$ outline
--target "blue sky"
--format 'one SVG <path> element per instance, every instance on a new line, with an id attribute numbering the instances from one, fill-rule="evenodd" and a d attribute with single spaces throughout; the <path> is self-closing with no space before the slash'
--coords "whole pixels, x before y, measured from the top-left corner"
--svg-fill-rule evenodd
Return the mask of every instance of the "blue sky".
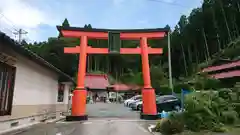
<path id="1" fill-rule="evenodd" d="M 201 6 L 201 0 L 8 0 L 4 1 L 0 1 L 0 13 L 2 13 L 7 21 L 9 26 L 10 24 L 18 28 L 22 28 L 29 33 L 23 37 L 30 41 L 43 41 L 48 39 L 48 37 L 53 37 L 58 35 L 56 28 L 56 25 L 60 25 L 66 17 L 69 21 L 71 26 L 76 26 L 81 27 L 85 24 L 91 24 L 95 28 L 133 28 L 131 29 L 140 28 L 157 28 L 166 26 L 168 23 L 172 28 L 176 25 L 181 15 L 188 15 L 192 9 Z"/>

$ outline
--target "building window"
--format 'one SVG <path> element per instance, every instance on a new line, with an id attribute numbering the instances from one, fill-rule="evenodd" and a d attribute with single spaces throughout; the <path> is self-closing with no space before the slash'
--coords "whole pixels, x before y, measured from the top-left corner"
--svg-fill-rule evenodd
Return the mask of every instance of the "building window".
<path id="1" fill-rule="evenodd" d="M 0 116 L 9 115 L 11 115 L 12 106 L 13 94 L 14 90 L 15 78 L 16 68 L 5 63 L 0 62 Z"/>
<path id="2" fill-rule="evenodd" d="M 63 102 L 64 98 L 64 89 L 65 85 L 60 83 L 58 89 L 58 102 Z"/>

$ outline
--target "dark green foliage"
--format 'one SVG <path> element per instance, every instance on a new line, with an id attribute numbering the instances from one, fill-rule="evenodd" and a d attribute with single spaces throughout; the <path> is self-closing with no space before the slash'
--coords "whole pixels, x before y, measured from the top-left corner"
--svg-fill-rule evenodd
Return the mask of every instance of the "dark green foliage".
<path id="1" fill-rule="evenodd" d="M 181 93 L 182 88 L 183 89 L 188 90 L 192 90 L 191 86 L 189 84 L 179 83 L 177 84 L 175 84 L 174 87 L 174 92 L 177 93 Z"/>
<path id="2" fill-rule="evenodd" d="M 204 82 L 204 89 L 208 90 L 209 89 L 214 89 L 215 90 L 221 88 L 221 84 L 219 80 L 211 78 L 206 78 L 206 80 Z"/>
<path id="3" fill-rule="evenodd" d="M 221 122 L 227 124 L 235 124 L 238 120 L 238 113 L 234 110 L 230 111 L 223 111 L 222 113 Z"/>
<path id="4" fill-rule="evenodd" d="M 240 117 L 240 103 L 233 103 L 234 110 L 237 112 L 239 117 Z"/>
<path id="5" fill-rule="evenodd" d="M 174 134 L 179 133 L 180 133 L 184 131 L 184 117 L 182 113 L 176 113 L 172 112 L 169 116 L 169 118 L 172 124 L 172 133 L 176 133 Z"/>
<path id="6" fill-rule="evenodd" d="M 220 88 L 221 88 L 221 82 L 219 80 L 211 78 L 209 78 L 207 74 L 203 73 L 201 74 L 196 75 L 192 77 L 191 76 L 191 81 L 193 82 L 191 82 L 193 86 L 196 90 L 210 90 L 208 89 L 216 90 Z"/>
<path id="7" fill-rule="evenodd" d="M 223 124 L 233 124 L 237 121 L 238 121 L 237 113 L 230 102 L 227 102 L 230 100 L 226 99 L 226 100 L 220 97 L 218 92 L 216 91 L 206 91 L 202 92 L 194 92 L 186 96 L 185 103 L 185 107 L 186 111 L 184 113 L 185 123 L 188 129 L 195 131 L 206 130 L 208 130 L 221 131 Z"/>
<path id="8" fill-rule="evenodd" d="M 232 99 L 231 95 L 232 91 L 231 89 L 224 88 L 217 91 L 219 91 L 219 97 L 220 97 L 228 101 L 231 101 Z"/>
<path id="9" fill-rule="evenodd" d="M 182 114 L 178 113 L 171 113 L 169 117 L 170 118 L 164 118 L 159 121 L 156 126 L 154 130 L 156 132 L 160 132 L 164 135 L 170 135 L 183 132 L 184 130 L 184 119 Z"/>
<path id="10" fill-rule="evenodd" d="M 167 95 L 172 94 L 171 91 L 171 89 L 167 86 L 161 86 L 157 88 L 155 88 L 156 95 L 157 94 Z"/>
<path id="11" fill-rule="evenodd" d="M 65 18 L 62 24 L 62 26 L 66 27 L 70 27 L 70 25 L 67 19 L 68 18 Z"/>

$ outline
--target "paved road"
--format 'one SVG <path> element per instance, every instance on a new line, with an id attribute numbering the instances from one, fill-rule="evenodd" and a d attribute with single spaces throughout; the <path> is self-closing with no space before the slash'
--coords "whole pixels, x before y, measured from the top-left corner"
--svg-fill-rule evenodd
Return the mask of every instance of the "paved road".
<path id="1" fill-rule="evenodd" d="M 121 118 L 135 119 L 139 119 L 140 117 L 138 112 L 131 111 L 131 109 L 126 107 L 125 108 L 123 104 L 113 103 L 108 103 L 110 104 L 104 103 L 98 103 L 94 104 L 87 104 L 87 111 L 89 118 Z"/>
<path id="2" fill-rule="evenodd" d="M 25 131 L 19 133 L 14 135 L 125 135 L 123 134 L 130 135 L 151 135 L 148 130 L 147 128 L 150 124 L 155 122 L 149 121 L 145 121 L 139 120 L 139 113 L 137 112 L 132 111 L 121 104 L 110 104 L 98 103 L 96 104 L 89 104 L 87 109 L 89 116 L 89 120 L 84 122 L 62 122 L 47 124 L 43 124 L 35 126 Z"/>
<path id="3" fill-rule="evenodd" d="M 64 123 L 45 124 L 36 126 L 28 130 L 19 133 L 14 135 L 125 135 L 151 135 L 147 128 L 149 122 L 145 121 L 138 121 L 118 120 L 88 120 L 90 121 L 80 123 L 80 122 L 67 123 L 63 122 Z M 14 134 L 7 134 L 9 135 L 13 135 Z"/>

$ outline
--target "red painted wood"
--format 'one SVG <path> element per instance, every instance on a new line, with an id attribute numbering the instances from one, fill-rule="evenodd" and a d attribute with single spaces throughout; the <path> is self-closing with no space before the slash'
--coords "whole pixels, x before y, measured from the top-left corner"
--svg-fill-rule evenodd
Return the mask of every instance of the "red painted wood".
<path id="1" fill-rule="evenodd" d="M 238 62 L 227 63 L 229 64 L 224 64 L 217 66 L 213 66 L 205 68 L 201 71 L 205 72 L 208 72 L 220 70 L 224 69 L 231 68 L 235 67 L 240 66 L 240 61 L 236 61 Z"/>
<path id="2" fill-rule="evenodd" d="M 240 70 L 234 70 L 236 71 L 232 71 L 220 73 L 212 75 L 210 76 L 217 79 L 228 78 L 236 77 L 240 77 Z"/>
<path id="3" fill-rule="evenodd" d="M 89 54 L 108 54 L 108 48 L 93 48 L 89 46 L 87 52 Z"/>
<path id="4" fill-rule="evenodd" d="M 108 54 L 109 52 L 108 53 L 108 48 L 93 48 L 89 46 L 87 48 L 87 53 L 90 54 Z M 141 49 L 139 48 L 120 48 L 120 54 L 141 54 Z M 79 53 L 80 49 L 80 47 L 78 46 L 74 47 L 65 47 L 64 49 L 64 53 L 70 53 L 72 54 Z M 161 48 L 152 48 L 148 47 L 148 53 L 151 54 L 161 54 L 163 53 L 163 49 Z"/>
<path id="5" fill-rule="evenodd" d="M 80 46 L 75 46 L 77 47 L 64 47 L 64 53 L 76 54 L 77 52 L 77 55 L 80 51 Z"/>
<path id="6" fill-rule="evenodd" d="M 87 36 L 89 40 L 90 39 L 92 38 L 95 39 L 108 39 L 108 33 L 106 32 L 89 32 L 73 31 L 63 30 L 61 31 L 64 37 L 73 37 L 78 38 L 82 36 Z M 161 38 L 165 36 L 165 32 L 144 32 L 142 33 L 120 33 L 120 38 L 123 40 L 129 40 L 140 39 L 141 37 L 152 38 Z"/>

